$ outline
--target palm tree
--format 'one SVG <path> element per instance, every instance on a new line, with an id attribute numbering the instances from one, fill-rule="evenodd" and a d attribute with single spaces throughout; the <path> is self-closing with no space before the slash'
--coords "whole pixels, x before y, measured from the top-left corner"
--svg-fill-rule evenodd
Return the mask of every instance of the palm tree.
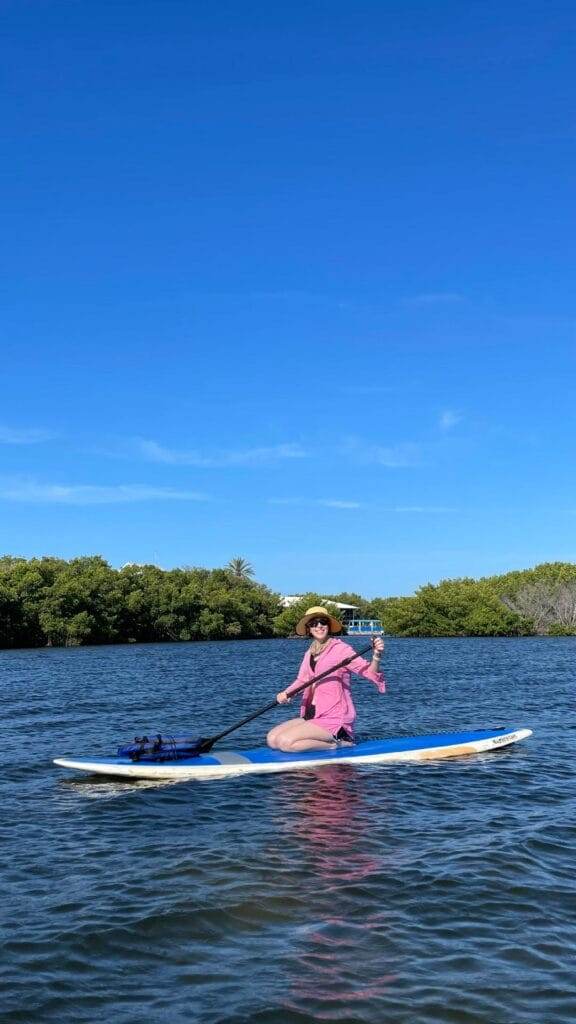
<path id="1" fill-rule="evenodd" d="M 248 580 L 254 576 L 254 568 L 247 560 L 240 557 L 235 557 L 230 560 L 227 565 L 226 568 L 232 575 L 239 579 Z"/>

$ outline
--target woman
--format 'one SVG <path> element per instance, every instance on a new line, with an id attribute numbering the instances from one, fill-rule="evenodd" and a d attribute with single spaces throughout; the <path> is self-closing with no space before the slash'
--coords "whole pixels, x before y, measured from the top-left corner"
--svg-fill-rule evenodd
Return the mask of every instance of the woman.
<path id="1" fill-rule="evenodd" d="M 323 679 L 303 690 L 300 717 L 283 723 L 271 729 L 267 736 L 267 742 L 270 747 L 286 752 L 333 749 L 341 744 L 354 743 L 354 725 L 356 713 L 351 694 L 350 677 L 352 672 L 372 681 L 381 693 L 385 693 L 385 681 L 380 669 L 380 660 L 385 644 L 380 636 L 373 639 L 373 654 L 370 662 L 359 656 L 347 666 L 337 668 Z M 301 636 L 311 636 L 312 643 L 303 660 L 296 680 L 276 696 L 278 704 L 287 703 L 293 690 L 306 681 L 324 672 L 354 654 L 354 649 L 333 635 L 341 631 L 342 625 L 324 607 L 313 607 L 308 610 L 296 626 L 296 633 Z"/>

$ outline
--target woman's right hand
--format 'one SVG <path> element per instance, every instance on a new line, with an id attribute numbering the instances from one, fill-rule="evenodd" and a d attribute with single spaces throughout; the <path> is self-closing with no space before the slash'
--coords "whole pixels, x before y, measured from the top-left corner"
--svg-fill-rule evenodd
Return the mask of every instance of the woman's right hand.
<path id="1" fill-rule="evenodd" d="M 279 692 L 276 696 L 277 703 L 282 704 L 288 703 L 290 701 L 290 697 L 285 690 Z"/>

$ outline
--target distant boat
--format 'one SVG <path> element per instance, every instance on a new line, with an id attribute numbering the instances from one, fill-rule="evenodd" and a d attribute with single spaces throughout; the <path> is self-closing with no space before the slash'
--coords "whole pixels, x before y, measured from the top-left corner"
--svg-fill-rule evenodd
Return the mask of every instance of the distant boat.
<path id="1" fill-rule="evenodd" d="M 345 623 L 346 632 L 348 636 L 363 636 L 383 633 L 383 629 L 382 622 L 378 619 L 351 619 Z"/>

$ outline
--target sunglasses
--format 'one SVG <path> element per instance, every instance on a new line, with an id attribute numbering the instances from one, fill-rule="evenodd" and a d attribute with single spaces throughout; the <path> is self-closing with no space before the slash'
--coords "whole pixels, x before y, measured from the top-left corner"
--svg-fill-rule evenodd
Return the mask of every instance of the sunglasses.
<path id="1" fill-rule="evenodd" d="M 310 620 L 308 624 L 310 628 L 322 626 L 329 626 L 328 620 L 324 619 L 315 618 Z"/>

